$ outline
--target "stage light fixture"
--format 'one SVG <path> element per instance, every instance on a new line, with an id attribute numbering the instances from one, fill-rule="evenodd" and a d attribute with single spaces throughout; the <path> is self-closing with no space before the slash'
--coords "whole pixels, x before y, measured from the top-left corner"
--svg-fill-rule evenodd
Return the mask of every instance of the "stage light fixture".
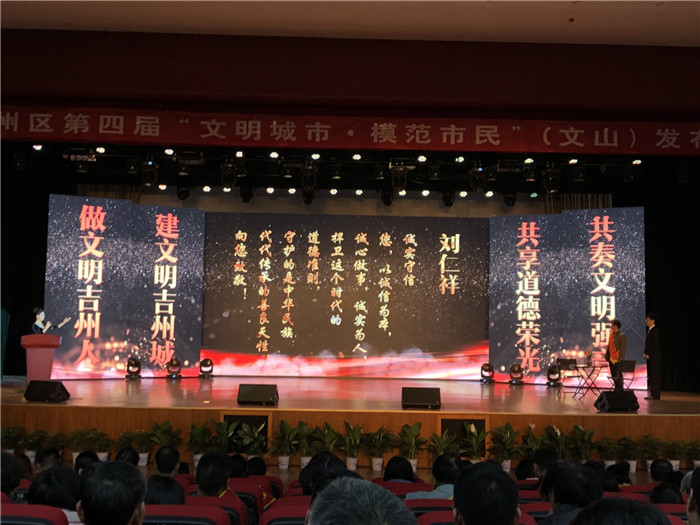
<path id="1" fill-rule="evenodd" d="M 508 207 L 512 207 L 516 204 L 517 198 L 516 194 L 514 193 L 505 193 L 503 197 L 504 202 Z"/>
<path id="2" fill-rule="evenodd" d="M 236 177 L 235 166 L 231 159 L 225 158 L 220 167 L 221 175 L 221 185 L 224 187 L 231 187 L 235 185 Z"/>
<path id="3" fill-rule="evenodd" d="M 481 380 L 482 383 L 494 383 L 494 372 L 495 374 L 494 367 L 489 363 L 483 363 L 480 370 Z"/>
<path id="4" fill-rule="evenodd" d="M 547 371 L 547 387 L 556 387 L 560 386 L 561 382 L 561 374 L 558 366 L 556 364 L 550 366 Z"/>
<path id="5" fill-rule="evenodd" d="M 214 367 L 213 362 L 210 358 L 204 358 L 200 363 L 200 370 L 199 379 L 209 379 L 213 378 L 213 371 Z"/>
<path id="6" fill-rule="evenodd" d="M 575 165 L 573 166 L 572 167 L 572 180 L 577 183 L 581 183 L 585 181 L 585 170 L 583 166 L 579 165 Z"/>
<path id="7" fill-rule="evenodd" d="M 174 357 L 166 364 L 166 378 L 171 379 L 182 379 L 181 370 L 182 366 L 181 362 L 178 358 Z"/>
<path id="8" fill-rule="evenodd" d="M 127 366 L 126 369 L 127 373 L 124 379 L 131 380 L 140 380 L 141 378 L 140 371 L 141 373 L 141 362 L 138 358 L 134 357 L 130 357 L 127 362 Z"/>
<path id="9" fill-rule="evenodd" d="M 523 369 L 522 369 L 521 365 L 516 363 L 511 366 L 509 371 L 510 379 L 510 383 L 514 385 L 523 383 L 524 373 Z"/>
<path id="10" fill-rule="evenodd" d="M 140 166 L 140 162 L 136 159 L 128 159 L 127 162 L 127 173 L 130 175 L 138 175 L 141 173 Z"/>
<path id="11" fill-rule="evenodd" d="M 190 169 L 188 165 L 184 164 L 180 164 L 177 175 L 181 177 L 185 177 L 189 176 L 190 172 Z"/>
<path id="12" fill-rule="evenodd" d="M 253 187 L 249 184 L 245 184 L 241 186 L 240 190 L 240 194 L 242 201 L 242 202 L 247 203 L 251 201 L 253 196 Z"/>
<path id="13" fill-rule="evenodd" d="M 376 165 L 378 166 L 375 166 L 375 180 L 385 180 L 386 176 L 386 172 L 384 166 L 380 165 Z"/>
<path id="14" fill-rule="evenodd" d="M 393 189 L 390 187 L 383 186 L 380 192 L 382 201 L 386 206 L 390 206 L 392 204 L 394 196 Z"/>
<path id="15" fill-rule="evenodd" d="M 397 164 L 390 168 L 392 176 L 392 184 L 395 191 L 398 192 L 405 191 L 407 183 L 406 168 L 403 164 Z"/>
<path id="16" fill-rule="evenodd" d="M 141 163 L 141 180 L 143 185 L 149 187 L 155 185 L 158 179 L 158 165 L 155 161 L 151 155 L 148 155 Z M 132 168 L 130 165 L 129 170 L 130 174 Z"/>
<path id="17" fill-rule="evenodd" d="M 442 192 L 442 200 L 444 204 L 446 207 L 450 207 L 454 204 L 455 200 L 455 191 L 453 190 L 446 190 Z"/>
<path id="18" fill-rule="evenodd" d="M 558 192 L 560 188 L 560 178 L 559 169 L 553 166 L 548 166 L 543 175 L 543 184 L 545 191 L 549 194 L 553 194 Z"/>
<path id="19" fill-rule="evenodd" d="M 177 188 L 177 197 L 181 200 L 186 200 L 190 195 L 190 189 L 188 186 L 184 185 L 179 185 Z"/>
<path id="20" fill-rule="evenodd" d="M 439 166 L 436 165 L 431 168 L 430 173 L 430 180 L 433 181 L 439 181 L 440 179 L 440 170 Z"/>
<path id="21" fill-rule="evenodd" d="M 472 191 L 477 192 L 485 192 L 486 180 L 485 175 L 482 168 L 479 166 L 475 166 L 470 169 L 469 175 L 469 182 Z"/>

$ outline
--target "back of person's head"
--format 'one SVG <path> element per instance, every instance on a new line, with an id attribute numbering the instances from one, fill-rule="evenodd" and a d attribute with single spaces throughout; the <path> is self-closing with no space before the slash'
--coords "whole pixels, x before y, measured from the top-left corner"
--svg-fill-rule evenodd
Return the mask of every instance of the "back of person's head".
<path id="1" fill-rule="evenodd" d="M 330 452 L 325 451 L 315 454 L 306 466 L 299 472 L 299 481 L 304 495 L 312 495 L 312 481 L 316 478 L 326 473 L 338 473 L 347 470 L 345 463 L 337 456 Z"/>
<path id="2" fill-rule="evenodd" d="M 180 454 L 178 450 L 171 446 L 163 446 L 157 450 L 154 457 L 157 470 L 158 473 L 162 475 L 171 476 L 176 473 L 180 463 Z"/>
<path id="3" fill-rule="evenodd" d="M 366 480 L 347 476 L 342 476 L 333 481 L 325 488 L 318 493 L 307 514 L 307 525 L 417 525 L 417 519 L 413 513 L 398 497 L 379 485 Z"/>
<path id="4" fill-rule="evenodd" d="M 546 486 L 551 487 L 552 501 L 557 504 L 567 504 L 581 508 L 602 497 L 602 486 L 599 478 L 593 470 L 582 464 L 575 462 L 565 462 L 558 464 L 549 471 L 546 476 Z"/>
<path id="5" fill-rule="evenodd" d="M 686 494 L 686 495 L 690 493 L 690 488 L 692 476 L 694 472 L 695 471 L 688 471 L 683 477 L 681 481 L 680 489 L 681 493 Z"/>
<path id="6" fill-rule="evenodd" d="M 230 477 L 237 478 L 243 478 L 248 477 L 247 466 L 247 462 L 245 457 L 240 454 L 234 454 L 230 456 L 232 464 Z"/>
<path id="7" fill-rule="evenodd" d="M 587 460 L 583 463 L 586 467 L 587 467 L 595 471 L 598 470 L 603 470 L 604 468 L 604 463 L 591 459 Z"/>
<path id="8" fill-rule="evenodd" d="M 626 461 L 622 461 L 622 462 L 611 465 L 605 469 L 609 472 L 612 473 L 616 480 L 618 485 L 631 484 L 631 480 L 629 475 L 631 468 L 630 463 Z"/>
<path id="9" fill-rule="evenodd" d="M 532 458 L 522 458 L 516 466 L 514 470 L 514 474 L 517 480 L 523 480 L 536 477 L 534 469 L 534 462 Z"/>
<path id="10" fill-rule="evenodd" d="M 650 466 L 649 471 L 652 480 L 660 482 L 668 481 L 673 471 L 673 467 L 669 460 L 658 458 L 653 460 Z"/>
<path id="11" fill-rule="evenodd" d="M 456 482 L 454 492 L 455 524 L 460 525 L 512 525 L 518 521 L 520 514 L 518 507 L 518 490 L 515 482 L 498 464 L 487 462 L 480 462 L 467 467 Z"/>
<path id="12" fill-rule="evenodd" d="M 20 466 L 22 473 L 22 477 L 29 480 L 33 479 L 34 473 L 34 469 L 31 461 L 27 455 L 23 453 L 19 454 L 16 451 L 14 455 Z"/>
<path id="13" fill-rule="evenodd" d="M 226 489 L 232 468 L 233 462 L 226 452 L 222 450 L 211 450 L 206 452 L 201 456 L 196 469 L 195 480 L 201 495 L 219 496 L 222 491 Z"/>
<path id="14" fill-rule="evenodd" d="M 651 503 L 658 504 L 680 504 L 684 503 L 680 490 L 670 483 L 666 482 L 662 482 L 653 488 L 650 493 L 649 500 Z"/>
<path id="15" fill-rule="evenodd" d="M 96 452 L 90 450 L 81 452 L 76 456 L 74 463 L 74 468 L 76 473 L 79 474 L 83 471 L 82 470 L 94 464 L 95 463 L 99 462 L 99 458 Z"/>
<path id="16" fill-rule="evenodd" d="M 148 478 L 145 501 L 146 505 L 153 504 L 170 504 L 185 505 L 185 494 L 182 485 L 173 477 L 156 474 Z"/>
<path id="17" fill-rule="evenodd" d="M 466 466 L 457 453 L 444 453 L 437 457 L 432 468 L 432 472 L 436 487 L 437 486 L 447 484 L 454 484 L 465 469 Z"/>
<path id="18" fill-rule="evenodd" d="M 612 473 L 607 470 L 599 469 L 594 471 L 596 475 L 599 479 L 601 483 L 602 489 L 605 492 L 619 492 L 620 490 L 619 486 L 615 477 Z"/>
<path id="19" fill-rule="evenodd" d="M 57 465 L 49 469 L 44 470 L 37 474 L 30 486 L 27 495 L 27 502 L 33 504 L 41 504 L 75 511 L 76 505 L 80 498 L 80 479 L 77 473 L 71 468 L 59 465 Z"/>
<path id="20" fill-rule="evenodd" d="M 546 475 L 547 471 L 557 464 L 558 460 L 556 452 L 550 449 L 542 448 L 536 451 L 533 456 L 535 475 L 541 479 Z"/>
<path id="21" fill-rule="evenodd" d="M 259 456 L 253 456 L 248 459 L 246 463 L 246 470 L 249 475 L 254 476 L 258 475 L 262 476 L 266 475 L 267 471 L 267 467 L 265 462 L 263 458 Z"/>
<path id="22" fill-rule="evenodd" d="M 612 498 L 602 498 L 592 503 L 581 510 L 570 525 L 670 525 L 669 520 L 663 512 L 647 502 L 617 497 Z"/>
<path id="23" fill-rule="evenodd" d="M 415 482 L 416 478 L 411 464 L 409 460 L 402 456 L 395 456 L 390 458 L 386 465 L 383 479 L 384 481 L 399 480 L 403 480 L 411 482 Z"/>
<path id="24" fill-rule="evenodd" d="M 35 464 L 38 470 L 45 470 L 61 463 L 61 453 L 56 447 L 46 447 L 38 450 L 35 457 Z"/>
<path id="25" fill-rule="evenodd" d="M 311 495 L 311 502 L 313 502 L 318 494 L 319 493 L 337 479 L 341 477 L 352 477 L 358 479 L 363 479 L 361 475 L 349 470 L 346 470 L 342 472 L 335 472 L 333 473 L 325 472 L 316 477 L 312 480 L 311 487 L 312 492 Z"/>
<path id="26" fill-rule="evenodd" d="M 82 477 L 81 498 L 77 506 L 78 513 L 82 522 L 88 525 L 126 525 L 132 523 L 140 523 L 145 512 L 144 501 L 146 490 L 146 482 L 144 477 L 137 467 L 130 463 L 123 461 L 111 461 L 113 462 L 95 464 L 94 468 L 90 474 Z"/>
<path id="27" fill-rule="evenodd" d="M 700 523 L 700 467 L 696 467 L 693 472 L 690 483 L 689 490 L 690 495 L 689 496 L 687 506 L 687 516 L 690 523 Z"/>
<path id="28" fill-rule="evenodd" d="M 139 460 L 139 453 L 132 447 L 128 446 L 121 449 L 116 453 L 115 457 L 115 461 L 124 461 L 130 463 L 135 466 L 138 466 Z"/>
<path id="29" fill-rule="evenodd" d="M 13 455 L 3 451 L 1 455 L 1 465 L 0 463 L 1 477 L 0 490 L 4 493 L 9 495 L 19 486 L 22 476 L 22 470 L 19 463 Z"/>

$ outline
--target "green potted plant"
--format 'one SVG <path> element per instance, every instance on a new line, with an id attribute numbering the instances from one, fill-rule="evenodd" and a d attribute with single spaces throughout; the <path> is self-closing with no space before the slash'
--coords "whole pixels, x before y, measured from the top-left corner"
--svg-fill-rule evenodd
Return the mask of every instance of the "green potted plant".
<path id="1" fill-rule="evenodd" d="M 326 421 L 322 427 L 316 426 L 312 432 L 311 438 L 316 444 L 317 451 L 327 451 L 333 453 L 339 444 L 341 435 L 334 430 Z"/>
<path id="2" fill-rule="evenodd" d="M 270 453 L 278 455 L 278 468 L 281 470 L 288 470 L 291 455 L 295 455 L 299 448 L 298 428 L 292 427 L 286 420 L 281 420 L 278 432 L 274 433 L 272 437 L 274 446 L 270 449 Z"/>
<path id="3" fill-rule="evenodd" d="M 139 466 L 145 466 L 148 464 L 149 456 L 155 444 L 152 435 L 152 431 L 143 430 L 137 430 L 132 432 L 132 439 L 133 447 L 139 454 Z"/>
<path id="4" fill-rule="evenodd" d="M 112 445 L 112 440 L 109 435 L 105 432 L 96 428 L 92 428 L 90 431 L 90 439 L 93 449 L 97 454 L 100 461 L 106 461 L 109 456 L 109 452 Z"/>
<path id="5" fill-rule="evenodd" d="M 202 454 L 211 448 L 213 437 L 208 424 L 206 422 L 199 426 L 191 423 L 189 435 L 187 439 L 187 446 L 193 456 L 193 461 L 195 469 Z"/>
<path id="6" fill-rule="evenodd" d="M 661 448 L 662 444 L 662 440 L 652 434 L 646 434 L 640 439 L 639 443 L 641 451 L 641 454 L 647 465 L 655 459 L 659 458 Z"/>
<path id="7" fill-rule="evenodd" d="M 627 461 L 630 465 L 630 473 L 635 473 L 637 468 L 637 463 L 638 459 L 642 459 L 641 448 L 638 441 L 628 437 L 619 437 L 616 441 L 620 459 Z"/>
<path id="8" fill-rule="evenodd" d="M 372 463 L 372 469 L 375 471 L 381 471 L 383 467 L 383 454 L 389 450 L 393 449 L 397 437 L 382 426 L 377 431 L 364 433 L 362 437 L 362 447 L 371 459 Z"/>
<path id="9" fill-rule="evenodd" d="M 87 428 L 78 428 L 70 431 L 67 435 L 67 443 L 71 450 L 74 462 L 76 457 L 80 452 L 87 451 L 95 451 L 93 437 L 93 429 Z"/>
<path id="10" fill-rule="evenodd" d="M 673 465 L 673 470 L 678 471 L 680 468 L 680 460 L 685 458 L 687 447 L 687 442 L 680 440 L 671 440 L 663 443 L 661 450 L 661 454 Z"/>
<path id="11" fill-rule="evenodd" d="M 359 451 L 361 447 L 363 431 L 362 426 L 358 424 L 352 425 L 346 421 L 344 421 L 345 432 L 340 438 L 340 443 L 339 447 L 346 455 L 346 467 L 351 471 L 356 471 L 357 467 L 357 459 Z"/>
<path id="12" fill-rule="evenodd" d="M 594 450 L 593 441 L 594 429 L 585 429 L 579 425 L 575 425 L 569 437 L 570 447 L 572 457 L 584 461 L 588 460 L 591 452 Z"/>
<path id="13" fill-rule="evenodd" d="M 240 427 L 236 433 L 235 443 L 239 452 L 252 456 L 261 456 L 265 453 L 267 446 L 267 424 L 263 423 L 258 426 L 241 423 Z"/>
<path id="14" fill-rule="evenodd" d="M 399 453 L 410 461 L 415 473 L 417 466 L 417 454 L 428 441 L 426 438 L 420 437 L 420 433 L 422 424 L 417 422 L 412 425 L 404 424 L 398 434 Z"/>
<path id="15" fill-rule="evenodd" d="M 151 439 L 156 447 L 160 448 L 166 446 L 170 446 L 177 449 L 182 445 L 183 439 L 181 436 L 181 429 L 174 429 L 169 421 L 167 420 L 161 423 L 154 423 L 151 433 Z"/>
<path id="16" fill-rule="evenodd" d="M 486 429 L 482 430 L 477 429 L 473 423 L 468 424 L 464 423 L 465 436 L 461 441 L 459 445 L 459 454 L 468 459 L 477 459 L 485 457 L 486 453 L 486 439 L 489 433 Z"/>
<path id="17" fill-rule="evenodd" d="M 687 458 L 689 462 L 688 464 L 689 468 L 696 468 L 700 467 L 700 439 L 696 439 L 689 442 L 687 450 Z M 690 467 L 691 463 L 692 461 L 692 467 Z"/>
<path id="18" fill-rule="evenodd" d="M 491 445 L 488 452 L 495 457 L 496 461 L 500 462 L 505 472 L 510 472 L 511 462 L 515 453 L 516 445 L 516 439 L 520 432 L 513 429 L 511 423 L 506 423 L 506 425 L 500 426 L 495 428 L 490 431 L 491 441 Z"/>
<path id="19" fill-rule="evenodd" d="M 299 447 L 301 458 L 300 466 L 303 468 L 308 464 L 313 454 L 313 442 L 311 435 L 314 429 L 304 422 L 300 420 L 297 425 L 297 434 L 299 441 Z"/>
<path id="20" fill-rule="evenodd" d="M 47 431 L 40 429 L 33 429 L 35 430 L 28 431 L 24 442 L 25 454 L 33 464 L 35 460 L 37 451 L 43 447 L 49 438 L 49 434 Z"/>
<path id="21" fill-rule="evenodd" d="M 67 443 L 67 435 L 62 432 L 57 432 L 55 433 L 49 433 L 45 443 L 44 442 L 44 447 L 48 447 L 55 448 L 62 452 Z"/>
<path id="22" fill-rule="evenodd" d="M 568 439 L 566 435 L 559 430 L 556 426 L 548 425 L 545 429 L 545 435 L 544 446 L 554 451 L 560 461 L 567 459 Z"/>
<path id="23" fill-rule="evenodd" d="M 134 448 L 134 432 L 129 430 L 120 433 L 114 445 L 116 452 L 128 447 Z"/>
<path id="24" fill-rule="evenodd" d="M 522 433 L 520 444 L 516 447 L 516 454 L 523 458 L 529 458 L 533 457 L 536 451 L 543 447 L 545 436 L 544 434 L 537 436 L 534 431 L 535 427 L 535 423 L 530 423 L 526 430 Z"/>
<path id="25" fill-rule="evenodd" d="M 15 449 L 19 448 L 23 445 L 26 434 L 24 427 L 18 426 L 4 426 L 0 428 L 0 435 L 1 447 L 3 451 L 7 451 L 9 453 L 14 453 Z"/>
<path id="26" fill-rule="evenodd" d="M 598 454 L 600 461 L 604 463 L 606 468 L 615 462 L 616 456 L 618 452 L 616 441 L 606 436 L 605 436 L 600 439 L 593 442 L 594 449 Z"/>
<path id="27" fill-rule="evenodd" d="M 224 420 L 219 422 L 212 420 L 214 431 L 212 441 L 212 449 L 222 450 L 228 452 L 233 452 L 234 446 L 234 439 L 236 434 L 236 430 L 239 424 L 238 420 L 233 421 L 230 423 Z"/>
<path id="28" fill-rule="evenodd" d="M 450 433 L 449 429 L 446 428 L 442 434 L 431 433 L 431 437 L 427 448 L 429 452 L 434 459 L 446 453 L 457 453 L 459 449 L 457 441 L 457 436 Z"/>

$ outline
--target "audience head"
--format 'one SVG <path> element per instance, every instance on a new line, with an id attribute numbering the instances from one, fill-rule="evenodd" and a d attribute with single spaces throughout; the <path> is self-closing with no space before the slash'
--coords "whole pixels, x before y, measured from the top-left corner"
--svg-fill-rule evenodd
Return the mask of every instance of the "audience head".
<path id="1" fill-rule="evenodd" d="M 553 466 L 557 464 L 558 460 L 557 454 L 552 450 L 543 448 L 536 451 L 533 456 L 534 469 L 536 477 L 543 479 L 546 474 Z"/>
<path id="2" fill-rule="evenodd" d="M 312 491 L 311 498 L 311 502 L 313 502 L 318 494 L 319 493 L 337 479 L 341 477 L 352 477 L 358 479 L 363 479 L 361 475 L 349 470 L 344 470 L 346 471 L 332 473 L 324 472 L 312 480 L 311 487 Z"/>
<path id="3" fill-rule="evenodd" d="M 682 479 L 680 487 L 681 492 L 686 495 L 690 493 L 690 487 L 692 476 L 694 472 L 695 471 L 688 471 L 684 476 Z"/>
<path id="4" fill-rule="evenodd" d="M 259 456 L 253 456 L 248 459 L 246 465 L 246 470 L 249 476 L 263 476 L 267 474 L 267 467 L 265 462 L 263 458 Z"/>
<path id="5" fill-rule="evenodd" d="M 680 504 L 684 503 L 680 490 L 670 483 L 666 482 L 662 482 L 653 488 L 650 494 L 649 499 L 650 502 L 656 504 Z"/>
<path id="6" fill-rule="evenodd" d="M 646 502 L 623 498 L 613 497 L 615 498 L 602 498 L 592 503 L 581 510 L 570 525 L 670 525 L 668 518 L 661 510 Z"/>
<path id="7" fill-rule="evenodd" d="M 15 452 L 14 456 L 19 464 L 22 474 L 22 478 L 32 480 L 34 476 L 34 469 L 31 461 L 27 455 L 23 453 L 19 454 Z"/>
<path id="8" fill-rule="evenodd" d="M 139 460 L 139 455 L 137 451 L 132 447 L 125 447 L 118 451 L 115 457 L 115 461 L 124 461 L 130 463 L 135 466 L 138 466 Z"/>
<path id="9" fill-rule="evenodd" d="M 456 453 L 444 453 L 436 458 L 432 468 L 432 472 L 435 483 L 435 486 L 446 484 L 454 484 L 465 469 L 466 465 Z"/>
<path id="10" fill-rule="evenodd" d="M 77 473 L 71 468 L 59 465 L 38 473 L 32 482 L 27 494 L 27 503 L 47 505 L 63 509 L 76 510 L 76 504 L 80 498 L 80 479 Z"/>
<path id="11" fill-rule="evenodd" d="M 314 455 L 306 466 L 299 472 L 299 481 L 304 495 L 312 495 L 312 482 L 324 473 L 339 473 L 347 470 L 345 463 L 339 457 L 328 451 L 323 451 Z"/>
<path id="12" fill-rule="evenodd" d="M 618 485 L 617 480 L 613 474 L 607 470 L 599 469 L 594 471 L 597 477 L 599 478 L 603 492 L 619 492 L 620 490 Z"/>
<path id="13" fill-rule="evenodd" d="M 137 525 L 142 522 L 145 512 L 144 500 L 146 491 L 146 482 L 144 477 L 137 467 L 130 463 L 123 461 L 113 461 L 106 463 L 96 463 L 91 473 L 82 478 L 81 499 L 77 505 L 78 514 L 82 522 L 88 525 Z"/>
<path id="14" fill-rule="evenodd" d="M 606 469 L 608 472 L 612 473 L 616 480 L 618 485 L 631 484 L 631 480 L 629 475 L 631 467 L 628 461 L 622 461 L 622 462 L 611 465 Z"/>
<path id="15" fill-rule="evenodd" d="M 228 488 L 228 480 L 232 470 L 233 462 L 226 452 L 222 450 L 211 450 L 206 452 L 201 456 L 196 469 L 195 480 L 197 484 L 199 494 L 209 496 L 218 496 Z"/>
<path id="16" fill-rule="evenodd" d="M 232 466 L 231 470 L 230 477 L 237 478 L 243 478 L 248 477 L 247 468 L 247 462 L 245 457 L 240 454 L 234 454 L 230 456 L 232 462 Z"/>
<path id="17" fill-rule="evenodd" d="M 409 460 L 402 456 L 395 456 L 390 458 L 385 467 L 384 481 L 401 480 L 412 482 L 417 481 L 411 464 Z"/>
<path id="18" fill-rule="evenodd" d="M 173 477 L 178 471 L 180 463 L 180 455 L 178 450 L 171 446 L 163 446 L 158 449 L 155 454 L 155 462 L 158 474 L 165 476 Z"/>
<path id="19" fill-rule="evenodd" d="M 92 451 L 83 451 L 78 454 L 75 459 L 74 466 L 75 471 L 79 476 L 84 469 L 94 464 L 99 462 L 99 458 L 96 452 Z"/>
<path id="20" fill-rule="evenodd" d="M 653 460 L 651 464 L 649 469 L 650 475 L 652 480 L 660 482 L 668 481 L 673 471 L 673 466 L 669 461 L 665 459 L 658 458 Z"/>
<path id="21" fill-rule="evenodd" d="M 480 462 L 467 467 L 456 482 L 454 489 L 454 512 L 456 525 L 470 525 L 474 524 L 489 525 L 512 525 L 518 523 L 520 516 L 518 505 L 518 490 L 515 482 L 498 464 L 490 462 Z"/>
<path id="22" fill-rule="evenodd" d="M 173 477 L 156 474 L 148 478 L 145 501 L 146 505 L 153 504 L 174 504 L 181 505 L 185 504 L 185 494 L 182 485 Z"/>
<path id="23" fill-rule="evenodd" d="M 602 497 L 602 486 L 599 478 L 593 470 L 582 464 L 575 462 L 567 462 L 558 464 L 549 471 L 543 481 L 543 491 L 546 485 L 550 492 L 548 499 L 555 506 L 566 504 L 581 508 Z"/>
<path id="24" fill-rule="evenodd" d="M 688 520 L 689 525 L 695 525 L 700 524 L 700 467 L 696 467 L 692 473 L 686 510 L 687 510 L 686 516 Z"/>
<path id="25" fill-rule="evenodd" d="M 518 463 L 514 470 L 514 474 L 517 480 L 523 480 L 536 477 L 534 469 L 534 462 L 532 458 L 522 458 Z"/>
<path id="26" fill-rule="evenodd" d="M 413 513 L 398 497 L 379 485 L 366 480 L 347 476 L 342 476 L 333 481 L 318 494 L 311 506 L 307 515 L 307 525 L 417 525 L 417 519 Z"/>
<path id="27" fill-rule="evenodd" d="M 47 447 L 38 450 L 35 459 L 35 463 L 37 471 L 45 470 L 61 463 L 61 452 L 57 448 L 51 447 Z"/>
<path id="28" fill-rule="evenodd" d="M 1 463 L 0 467 L 1 471 L 1 479 L 0 488 L 2 492 L 8 495 L 12 494 L 19 485 L 22 477 L 22 471 L 19 463 L 14 456 L 6 452 L 2 452 Z"/>

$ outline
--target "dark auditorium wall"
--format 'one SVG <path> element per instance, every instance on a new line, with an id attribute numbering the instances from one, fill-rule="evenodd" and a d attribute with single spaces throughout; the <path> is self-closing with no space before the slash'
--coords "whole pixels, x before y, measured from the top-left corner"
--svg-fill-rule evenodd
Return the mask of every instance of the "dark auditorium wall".
<path id="1" fill-rule="evenodd" d="M 700 48 L 666 47 L 386 41 L 51 31 L 4 30 L 1 35 L 2 100 L 4 104 L 100 106 L 193 110 L 413 116 L 469 116 L 656 121 L 661 122 L 700 121 Z M 696 197 L 690 191 L 675 195 L 661 188 L 646 192 L 622 188 L 613 195 L 614 206 L 645 206 L 646 219 L 647 308 L 658 312 L 663 352 L 663 389 L 681 391 L 700 391 L 700 353 L 696 349 L 696 320 L 700 318 L 698 264 L 692 253 L 699 240 Z M 11 320 L 4 374 L 24 373 L 24 352 L 18 348 L 18 335 L 31 324 L 30 306 L 42 302 L 48 193 L 73 193 L 77 190 L 45 173 L 7 179 L 12 164 L 3 144 L 2 174 L 2 307 L 9 311 Z M 622 320 L 627 329 L 643 329 L 644 320 Z"/>

